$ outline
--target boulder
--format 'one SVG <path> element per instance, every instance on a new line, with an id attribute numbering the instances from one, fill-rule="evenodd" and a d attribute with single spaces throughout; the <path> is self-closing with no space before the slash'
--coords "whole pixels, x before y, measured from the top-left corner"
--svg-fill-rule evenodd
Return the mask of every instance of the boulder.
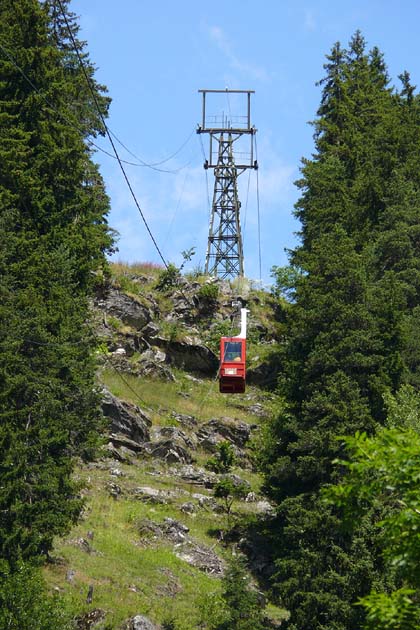
<path id="1" fill-rule="evenodd" d="M 141 615 L 137 615 L 131 618 L 123 625 L 122 630 L 159 630 L 159 626 L 155 625 L 148 617 Z"/>
<path id="2" fill-rule="evenodd" d="M 188 540 L 178 546 L 175 552 L 175 555 L 189 564 L 210 575 L 217 576 L 223 575 L 224 571 L 223 561 L 217 555 L 212 548 L 202 544 L 199 544 L 192 540 Z"/>
<path id="3" fill-rule="evenodd" d="M 209 488 L 213 488 L 218 481 L 218 477 L 214 472 L 206 471 L 202 468 L 197 468 L 191 465 L 185 465 L 178 468 L 173 467 L 170 470 L 171 475 L 180 478 L 185 482 Z"/>
<path id="4" fill-rule="evenodd" d="M 76 617 L 75 620 L 76 628 L 79 630 L 90 630 L 94 628 L 105 619 L 107 613 L 103 610 L 98 608 L 82 614 Z"/>
<path id="5" fill-rule="evenodd" d="M 159 333 L 159 326 L 154 323 L 154 322 L 151 321 L 147 323 L 147 324 L 142 330 L 142 336 L 147 339 L 152 339 L 158 335 Z"/>
<path id="6" fill-rule="evenodd" d="M 195 449 L 197 446 L 197 438 L 193 435 L 190 436 L 180 429 L 176 427 L 169 427 L 162 427 L 157 431 L 157 435 L 159 438 L 163 436 L 164 438 L 173 440 L 183 445 L 187 448 L 191 449 Z"/>
<path id="7" fill-rule="evenodd" d="M 119 399 L 111 394 L 108 390 L 103 389 L 102 408 L 104 416 L 110 420 L 110 426 L 111 440 L 114 444 L 114 435 L 120 444 L 129 448 L 134 445 L 138 446 L 150 440 L 149 428 L 152 424 L 150 419 L 146 413 L 137 406 Z M 126 438 L 128 438 L 124 444 L 120 442 Z"/>
<path id="8" fill-rule="evenodd" d="M 131 492 L 131 495 L 135 498 L 143 502 L 155 504 L 166 504 L 176 498 L 185 493 L 185 491 L 177 490 L 168 490 L 158 489 L 146 486 L 143 486 L 134 488 Z"/>
<path id="9" fill-rule="evenodd" d="M 151 310 L 142 304 L 134 297 L 128 295 L 113 287 L 111 287 L 102 301 L 97 302 L 97 306 L 103 310 L 108 314 L 116 317 L 126 324 L 136 329 L 140 330 L 152 320 L 152 314 Z"/>
<path id="10" fill-rule="evenodd" d="M 171 371 L 167 366 L 163 365 L 161 361 L 158 361 L 154 359 L 147 359 L 141 360 L 136 364 L 135 369 L 136 376 L 140 376 L 165 381 L 175 381 L 175 377 Z"/>
<path id="11" fill-rule="evenodd" d="M 155 443 L 149 443 L 146 445 L 147 451 L 152 457 L 162 459 L 168 463 L 176 463 L 187 464 L 192 462 L 192 459 L 191 455 L 184 445 L 177 441 L 169 438 L 161 440 Z"/>
<path id="12" fill-rule="evenodd" d="M 167 360 L 174 366 L 187 371 L 198 372 L 209 375 L 216 374 L 219 366 L 219 361 L 215 354 L 207 347 L 201 344 L 195 339 L 180 341 L 170 341 L 156 336 L 154 342 L 161 347 L 163 347 L 167 355 Z"/>
<path id="13" fill-rule="evenodd" d="M 174 411 L 172 411 L 170 415 L 173 418 L 183 426 L 190 428 L 197 426 L 197 420 L 195 416 L 184 414 L 180 414 Z"/>
<path id="14" fill-rule="evenodd" d="M 247 369 L 247 382 L 250 384 L 265 388 L 272 390 L 277 386 L 278 368 L 275 362 L 263 362 L 259 366 Z"/>
<path id="15" fill-rule="evenodd" d="M 144 540 L 148 538 L 153 541 L 161 539 L 174 545 L 175 555 L 189 564 L 211 575 L 223 575 L 223 562 L 217 555 L 212 548 L 199 544 L 189 536 L 189 528 L 177 520 L 170 518 L 165 518 L 163 523 L 157 523 L 148 519 L 144 519 L 138 523 L 137 527 L 140 535 Z"/>
<path id="16" fill-rule="evenodd" d="M 228 441 L 238 448 L 243 448 L 249 439 L 252 430 L 256 428 L 256 425 L 251 425 L 241 421 L 226 417 L 216 419 L 212 419 L 201 426 L 197 433 L 198 440 L 201 447 L 212 452 L 216 450 L 218 444 L 222 441 Z"/>

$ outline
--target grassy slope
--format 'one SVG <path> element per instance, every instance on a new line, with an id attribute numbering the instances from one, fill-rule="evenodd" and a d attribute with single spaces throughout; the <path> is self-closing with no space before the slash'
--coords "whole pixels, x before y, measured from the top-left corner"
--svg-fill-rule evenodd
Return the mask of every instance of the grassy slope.
<path id="1" fill-rule="evenodd" d="M 77 615 L 96 607 L 106 610 L 105 620 L 94 628 L 109 630 L 119 628 L 123 621 L 136 614 L 145 614 L 158 624 L 173 617 L 179 630 L 207 627 L 206 620 L 211 614 L 210 608 L 220 592 L 220 580 L 207 575 L 176 557 L 172 544 L 165 544 L 163 540 L 142 539 L 138 530 L 138 523 L 145 518 L 160 522 L 166 517 L 175 518 L 189 527 L 192 538 L 211 547 L 222 557 L 228 553 L 215 537 L 214 532 L 227 527 L 226 516 L 202 509 L 194 516 L 181 513 L 180 506 L 190 500 L 193 492 L 208 493 L 205 489 L 180 482 L 171 476 L 169 468 L 157 460 L 134 458 L 131 464 L 123 464 L 104 458 L 93 464 L 78 467 L 76 474 L 84 486 L 86 505 L 84 517 L 65 539 L 56 540 L 55 555 L 59 561 L 46 567 L 46 575 L 51 587 L 60 590 Z M 176 421 L 170 415 L 172 411 L 195 416 L 200 424 L 214 417 L 227 416 L 254 423 L 259 419 L 249 413 L 248 407 L 255 402 L 267 403 L 267 395 L 254 388 L 248 388 L 246 396 L 220 396 L 215 380 L 204 379 L 197 382 L 189 380 L 182 371 L 175 371 L 176 382 L 150 381 L 124 375 L 124 380 L 109 367 L 101 372 L 101 381 L 117 396 L 147 409 L 154 425 L 176 425 Z M 157 505 L 138 501 L 130 492 L 139 486 L 176 490 L 180 494 L 167 505 Z M 232 469 L 249 481 L 256 492 L 260 488 L 259 475 L 249 470 Z M 235 519 L 253 510 L 252 504 L 235 504 Z M 109 490 L 110 481 L 119 485 L 122 492 L 115 500 Z M 93 539 L 88 540 L 91 552 L 82 549 L 78 541 L 88 538 L 88 532 L 93 532 Z M 198 452 L 194 454 L 198 465 L 203 465 L 209 457 L 208 453 Z M 85 603 L 89 584 L 94 586 L 92 604 Z M 125 267 L 116 270 L 122 278 L 130 275 Z M 115 478 L 111 471 L 117 467 L 122 475 Z M 126 289 L 133 288 L 133 283 L 128 277 Z M 65 579 L 69 571 L 75 572 L 71 580 Z"/>

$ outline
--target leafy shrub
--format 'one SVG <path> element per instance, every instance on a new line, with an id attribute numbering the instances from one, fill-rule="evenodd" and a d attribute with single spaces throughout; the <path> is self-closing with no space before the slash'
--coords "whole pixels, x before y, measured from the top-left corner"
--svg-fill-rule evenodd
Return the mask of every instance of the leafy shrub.
<path id="1" fill-rule="evenodd" d="M 223 589 L 222 596 L 227 609 L 227 619 L 217 626 L 216 630 L 263 630 L 264 626 L 263 604 L 260 599 L 258 593 L 253 589 L 246 569 L 244 560 L 239 557 L 232 557 L 222 581 Z"/>
<path id="2" fill-rule="evenodd" d="M 200 299 L 204 299 L 208 301 L 216 301 L 219 295 L 219 288 L 217 284 L 205 284 L 200 287 L 198 292 L 198 296 Z"/>
<path id="3" fill-rule="evenodd" d="M 230 477 L 225 477 L 216 484 L 214 490 L 214 496 L 217 498 L 223 499 L 224 505 L 228 520 L 228 527 L 230 522 L 230 518 L 234 501 L 237 500 L 244 499 L 247 495 L 249 491 L 248 485 L 243 482 L 239 483 L 235 483 Z"/>
<path id="4" fill-rule="evenodd" d="M 207 463 L 207 467 L 217 473 L 228 473 L 234 464 L 236 459 L 233 447 L 231 443 L 227 441 L 223 441 L 217 445 L 217 452 L 214 458 L 209 459 Z"/>
<path id="5" fill-rule="evenodd" d="M 38 569 L 33 568 L 24 564 L 18 567 L 12 572 L 3 564 L 0 568 L 0 628 L 11 630 L 68 630 L 72 627 L 71 616 L 65 609 L 59 597 L 52 597 L 48 595 L 45 584 Z"/>
<path id="6" fill-rule="evenodd" d="M 156 285 L 156 289 L 160 291 L 164 291 L 168 289 L 178 285 L 180 277 L 180 270 L 171 262 L 167 267 L 159 273 L 158 280 Z"/>

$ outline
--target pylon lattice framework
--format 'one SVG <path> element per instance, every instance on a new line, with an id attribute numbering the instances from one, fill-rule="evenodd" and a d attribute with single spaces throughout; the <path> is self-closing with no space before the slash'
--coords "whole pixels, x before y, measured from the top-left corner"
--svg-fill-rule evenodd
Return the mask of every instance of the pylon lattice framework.
<path id="1" fill-rule="evenodd" d="M 237 180 L 239 175 L 248 168 L 258 168 L 257 162 L 253 160 L 253 144 L 252 135 L 257 131 L 250 123 L 250 96 L 253 91 L 231 90 L 200 90 L 203 94 L 203 124 L 198 128 L 197 133 L 208 133 L 210 137 L 210 148 L 209 155 L 210 159 L 205 161 L 204 168 L 214 168 L 215 178 L 213 200 L 211 212 L 205 270 L 206 274 L 226 279 L 244 275 L 244 261 L 240 221 L 240 203 L 238 196 Z M 233 93 L 246 94 L 248 101 L 247 116 L 239 117 L 237 121 L 223 119 L 221 125 L 214 124 L 210 127 L 206 119 L 206 96 L 207 92 L 216 93 Z M 237 166 L 234 156 L 234 143 L 241 138 L 244 134 L 248 134 L 251 140 L 249 154 L 249 160 Z M 213 144 L 218 142 L 217 163 L 213 163 Z"/>

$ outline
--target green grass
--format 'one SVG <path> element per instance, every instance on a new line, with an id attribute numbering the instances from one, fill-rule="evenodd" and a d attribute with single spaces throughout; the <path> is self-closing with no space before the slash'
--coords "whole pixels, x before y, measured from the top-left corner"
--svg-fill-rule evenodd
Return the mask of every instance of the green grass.
<path id="1" fill-rule="evenodd" d="M 180 520 L 190 528 L 190 536 L 206 545 L 214 545 L 214 539 L 207 533 L 220 521 L 220 516 L 205 511 L 198 520 L 179 511 L 180 504 L 190 499 L 189 494 L 182 495 L 175 505 L 150 505 L 126 496 L 115 500 L 110 497 L 106 489 L 106 484 L 111 478 L 108 472 L 96 469 L 79 470 L 79 476 L 87 485 L 88 517 L 74 528 L 69 536 L 56 544 L 56 554 L 63 558 L 64 564 L 47 565 L 46 572 L 51 587 L 59 587 L 75 612 L 80 613 L 95 606 L 107 610 L 106 628 L 117 628 L 125 619 L 136 614 L 146 614 L 160 624 L 169 614 L 177 619 L 180 630 L 195 627 L 200 613 L 199 599 L 209 593 L 220 592 L 220 585 L 217 579 L 210 577 L 176 557 L 171 544 L 167 545 L 162 541 L 142 541 L 138 532 L 138 522 L 145 518 L 160 522 L 167 516 Z M 120 466 L 126 476 L 115 480 L 128 493 L 130 488 L 145 484 L 156 487 L 156 478 L 147 474 L 147 466 Z M 91 553 L 85 552 L 73 542 L 80 538 L 87 538 L 88 530 L 94 533 Z M 93 605 L 86 605 L 85 600 L 89 584 L 94 586 Z M 65 577 L 68 568 L 76 572 L 73 583 L 66 582 Z M 173 481 L 167 478 L 164 484 L 159 480 L 157 485 L 173 487 Z M 193 489 L 186 484 L 181 484 L 183 490 L 193 493 Z"/>
<path id="2" fill-rule="evenodd" d="M 56 541 L 55 555 L 63 561 L 47 564 L 45 573 L 51 589 L 59 589 L 76 615 L 97 608 L 106 610 L 105 621 L 94 627 L 98 630 L 117 630 L 126 619 L 137 614 L 144 614 L 158 624 L 173 617 L 177 630 L 207 627 L 204 618 L 220 607 L 221 580 L 209 576 L 176 557 L 173 544 L 162 539 L 141 538 L 139 524 L 145 518 L 160 523 L 168 516 L 188 525 L 190 538 L 211 548 L 222 558 L 228 551 L 217 540 L 216 533 L 228 527 L 226 515 L 199 508 L 194 516 L 181 512 L 182 503 L 193 501 L 192 493 L 208 494 L 205 489 L 184 482 L 171 474 L 170 467 L 160 461 L 133 457 L 133 465 L 103 460 L 94 465 L 81 465 L 76 472 L 76 477 L 82 482 L 86 504 L 85 516 L 66 537 Z M 226 396 L 219 393 L 217 379 L 202 378 L 193 382 L 182 370 L 172 369 L 176 382 L 159 381 L 122 374 L 108 367 L 101 370 L 100 381 L 117 397 L 137 405 L 148 412 L 154 426 L 182 426 L 171 416 L 172 412 L 194 416 L 200 425 L 213 418 L 230 417 L 240 421 L 259 423 L 259 419 L 249 413 L 249 407 L 257 401 L 269 407 L 271 395 L 248 386 L 246 396 Z M 152 294 L 161 311 L 161 323 L 174 306 L 169 296 L 155 290 L 162 268 L 148 263 L 111 264 L 112 280 L 125 291 L 142 299 Z M 179 492 L 164 504 L 151 504 L 136 498 L 132 491 L 141 486 Z M 252 491 L 260 492 L 261 478 L 256 472 L 244 468 L 239 464 L 231 470 L 250 483 Z M 255 509 L 252 503 L 235 501 L 230 522 L 250 517 Z M 249 341 L 249 359 L 259 354 L 260 360 L 267 359 L 274 347 L 255 344 Z M 227 326 L 223 323 L 206 335 L 217 351 L 220 335 Z M 196 465 L 204 467 L 211 454 L 200 450 L 193 453 Z M 186 331 L 182 325 L 169 325 L 162 331 L 177 338 Z M 89 554 L 77 545 L 78 538 L 88 539 L 88 532 L 93 532 L 93 539 L 89 540 L 92 550 Z M 116 499 L 111 497 L 108 485 L 111 481 L 120 486 L 123 493 Z M 123 325 L 116 318 L 109 321 L 117 334 L 125 331 Z M 85 603 L 89 584 L 94 587 L 92 604 Z M 110 467 L 120 468 L 124 476 L 111 477 Z M 76 573 L 70 583 L 65 576 L 70 569 Z M 265 307 L 261 299 L 257 308 L 263 317 Z M 273 608 L 270 613 L 275 617 L 284 613 Z M 129 360 L 136 361 L 137 354 Z"/>
<path id="3" fill-rule="evenodd" d="M 101 374 L 101 379 L 105 386 L 116 396 L 141 407 L 150 410 L 154 424 L 164 426 L 176 424 L 171 416 L 171 412 L 193 415 L 200 422 L 205 422 L 212 418 L 224 416 L 233 417 L 239 420 L 257 422 L 256 417 L 250 418 L 246 408 L 253 402 L 242 400 L 239 407 L 239 400 L 232 396 L 221 395 L 218 390 L 218 382 L 214 379 L 201 379 L 198 383 L 188 380 L 180 370 L 173 370 L 177 382 L 160 381 L 143 378 L 138 378 L 132 375 L 124 374 L 122 379 L 116 370 L 106 369 Z"/>
<path id="4" fill-rule="evenodd" d="M 111 477 L 109 469 L 111 463 L 78 468 L 77 477 L 85 487 L 86 516 L 70 533 L 67 537 L 56 542 L 55 553 L 64 563 L 47 565 L 45 572 L 51 588 L 59 588 L 75 615 L 97 607 L 106 610 L 106 618 L 97 630 L 110 630 L 119 628 L 123 621 L 137 614 L 148 615 L 154 622 L 161 623 L 171 617 L 176 620 L 178 630 L 189 630 L 202 624 L 203 609 L 215 597 L 216 607 L 221 587 L 219 579 L 207 575 L 176 557 L 172 546 L 161 541 L 141 540 L 137 524 L 146 518 L 161 523 L 165 517 L 175 518 L 189 527 L 192 539 L 211 547 L 216 546 L 216 551 L 221 558 L 225 552 L 215 537 L 217 530 L 228 528 L 226 515 L 200 509 L 195 516 L 182 513 L 181 504 L 192 500 L 192 493 L 208 494 L 205 489 L 193 486 L 171 476 L 169 466 L 155 460 L 137 459 L 135 465 L 114 463 L 124 474 L 120 477 Z M 209 381 L 197 383 L 184 379 L 191 398 L 179 396 L 182 373 L 177 373 L 178 383 L 157 382 L 125 376 L 130 388 L 110 369 L 102 374 L 103 382 L 117 395 L 138 404 L 137 393 L 148 407 L 165 408 L 165 413 L 152 413 L 154 423 L 170 423 L 169 411 L 173 409 L 181 413 L 194 415 L 203 422 L 212 417 L 231 415 L 250 421 L 245 409 L 230 408 L 227 398 L 218 393 L 216 384 Z M 165 505 L 147 503 L 135 498 L 131 491 L 140 486 L 147 486 L 162 490 L 177 490 L 179 494 Z M 258 491 L 261 477 L 251 471 L 233 467 L 232 471 L 249 481 L 253 490 Z M 87 539 L 87 531 L 93 532 L 92 553 L 83 552 L 74 542 L 81 538 Z M 252 504 L 236 502 L 233 509 L 233 519 L 253 512 Z M 122 488 L 122 495 L 116 500 L 110 496 L 107 485 L 111 480 Z M 211 454 L 198 451 L 196 455 L 198 465 L 204 465 Z M 89 584 L 94 586 L 92 605 L 85 604 Z M 71 584 L 65 579 L 69 568 L 76 572 Z M 161 472 L 158 476 L 150 474 L 157 469 Z"/>

